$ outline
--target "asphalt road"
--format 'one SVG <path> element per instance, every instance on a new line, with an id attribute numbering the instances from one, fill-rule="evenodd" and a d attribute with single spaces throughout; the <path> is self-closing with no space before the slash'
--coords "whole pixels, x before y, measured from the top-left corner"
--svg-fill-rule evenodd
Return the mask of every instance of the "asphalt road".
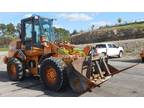
<path id="1" fill-rule="evenodd" d="M 71 97 L 75 96 L 75 97 L 79 96 L 90 97 L 102 97 L 107 96 L 105 97 L 110 97 L 133 96 L 144 96 L 144 64 L 136 57 L 124 57 L 120 59 L 116 58 L 109 59 L 111 60 L 108 62 L 120 70 L 128 67 L 132 67 L 128 69 L 123 71 L 118 74 L 114 75 L 112 78 L 100 85 L 100 87 L 94 87 L 90 93 L 89 91 L 82 94 L 78 94 L 74 93 L 68 86 L 65 90 L 58 92 L 53 92 L 46 90 L 39 80 L 32 78 L 27 78 L 23 81 L 19 82 L 15 82 L 9 81 L 6 70 L 6 65 L 3 64 L 0 58 L 0 96 L 7 96 L 25 97 L 40 97 L 42 96 L 47 97 L 51 96 L 60 97 Z M 0 53 L 1 59 L 4 54 L 6 53 Z"/>

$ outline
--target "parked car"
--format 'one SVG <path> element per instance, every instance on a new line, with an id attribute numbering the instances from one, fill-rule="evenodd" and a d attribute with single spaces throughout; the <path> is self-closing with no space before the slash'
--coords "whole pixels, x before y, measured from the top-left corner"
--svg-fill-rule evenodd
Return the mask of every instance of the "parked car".
<path id="1" fill-rule="evenodd" d="M 96 46 L 96 50 L 98 54 L 102 54 L 101 53 L 109 57 L 111 57 L 118 56 L 119 58 L 123 56 L 124 50 L 123 48 L 115 45 L 116 44 L 110 43 L 104 43 L 102 44 L 97 44 Z"/>

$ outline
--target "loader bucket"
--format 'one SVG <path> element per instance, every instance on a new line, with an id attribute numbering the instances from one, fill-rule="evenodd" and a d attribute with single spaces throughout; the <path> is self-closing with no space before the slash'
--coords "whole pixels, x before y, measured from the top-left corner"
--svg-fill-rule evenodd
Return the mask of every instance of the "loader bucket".
<path id="1" fill-rule="evenodd" d="M 112 66 L 108 64 L 105 62 L 105 58 L 101 59 L 102 58 L 98 58 L 94 60 L 89 61 L 84 57 L 82 57 L 74 61 L 70 64 L 67 64 L 67 73 L 68 71 L 67 75 L 69 80 L 69 84 L 73 91 L 78 93 L 82 93 L 87 91 L 94 87 L 95 87 L 100 84 L 104 82 L 109 79 L 112 75 L 116 74 L 119 70 L 118 70 Z"/>
<path id="2" fill-rule="evenodd" d="M 88 79 L 84 76 L 78 72 L 77 72 L 72 66 L 70 70 L 72 70 L 68 72 L 68 74 L 69 84 L 73 91 L 78 93 L 82 93 L 90 89 L 91 89 L 92 86 L 95 86 L 95 84 L 93 83 Z"/>
<path id="3" fill-rule="evenodd" d="M 95 84 L 88 79 L 88 78 L 81 74 L 81 70 L 83 62 L 84 62 L 84 58 L 81 58 L 77 60 L 72 63 L 73 64 L 69 64 L 66 66 L 68 66 L 67 70 L 68 74 L 67 74 L 69 82 L 69 84 L 73 91 L 78 93 L 82 93 L 88 90 L 93 86 L 95 86 Z"/>

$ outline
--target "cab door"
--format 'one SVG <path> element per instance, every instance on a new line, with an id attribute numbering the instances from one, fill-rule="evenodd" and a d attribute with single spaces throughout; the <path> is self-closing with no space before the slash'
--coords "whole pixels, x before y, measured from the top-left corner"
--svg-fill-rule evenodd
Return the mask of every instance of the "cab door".
<path id="1" fill-rule="evenodd" d="M 26 55 L 26 59 L 27 57 L 26 61 L 27 67 L 33 76 L 34 75 L 38 75 L 38 65 L 39 57 L 42 55 L 43 51 L 40 47 L 38 47 L 39 38 L 38 37 L 38 30 L 36 30 L 35 21 L 33 18 L 29 18 L 31 19 L 27 19 L 22 22 L 23 26 L 22 24 L 22 40 L 25 47 L 24 51 Z"/>
<path id="2" fill-rule="evenodd" d="M 34 38 L 33 36 L 34 42 L 33 46 L 39 48 L 41 48 L 40 39 L 41 34 L 42 35 L 40 26 L 39 21 L 40 20 L 34 20 L 33 27 L 34 32 L 33 30 L 34 34 Z"/>
<path id="3" fill-rule="evenodd" d="M 23 27 L 22 31 L 23 35 L 22 40 L 25 46 L 26 51 L 27 50 L 31 50 L 32 49 L 33 41 L 33 27 L 32 20 L 25 20 L 25 22 L 24 20 L 22 24 L 23 24 L 22 28 Z"/>
<path id="4" fill-rule="evenodd" d="M 34 18 L 27 18 L 29 19 L 22 20 L 22 38 L 21 36 L 24 45 L 25 47 L 25 51 L 28 57 L 29 56 L 37 56 L 41 55 L 43 51 L 40 46 L 40 41 L 39 36 L 40 38 L 40 30 L 38 18 L 36 21 Z"/>

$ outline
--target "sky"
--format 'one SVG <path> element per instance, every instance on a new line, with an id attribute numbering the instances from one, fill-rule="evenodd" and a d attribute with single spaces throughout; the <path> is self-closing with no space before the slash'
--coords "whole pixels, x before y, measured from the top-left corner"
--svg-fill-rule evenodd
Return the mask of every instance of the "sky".
<path id="1" fill-rule="evenodd" d="M 54 26 L 60 28 L 58 27 L 64 28 L 70 31 L 71 33 L 73 30 L 82 31 L 86 31 L 90 30 L 92 25 L 95 25 L 95 29 L 96 28 L 100 26 L 109 25 L 113 25 L 118 23 L 117 20 L 119 18 L 121 18 L 123 22 L 131 22 L 137 20 L 144 20 L 144 12 L 136 12 L 138 13 L 130 12 L 94 12 L 96 13 L 92 12 L 85 13 L 83 12 L 70 12 L 66 13 L 58 12 L 23 12 L 0 12 L 0 23 L 9 24 L 7 23 L 12 23 L 16 25 L 16 24 L 20 22 L 21 19 L 26 18 L 34 14 L 41 15 L 39 16 L 51 18 L 57 19 L 54 22 Z"/>

